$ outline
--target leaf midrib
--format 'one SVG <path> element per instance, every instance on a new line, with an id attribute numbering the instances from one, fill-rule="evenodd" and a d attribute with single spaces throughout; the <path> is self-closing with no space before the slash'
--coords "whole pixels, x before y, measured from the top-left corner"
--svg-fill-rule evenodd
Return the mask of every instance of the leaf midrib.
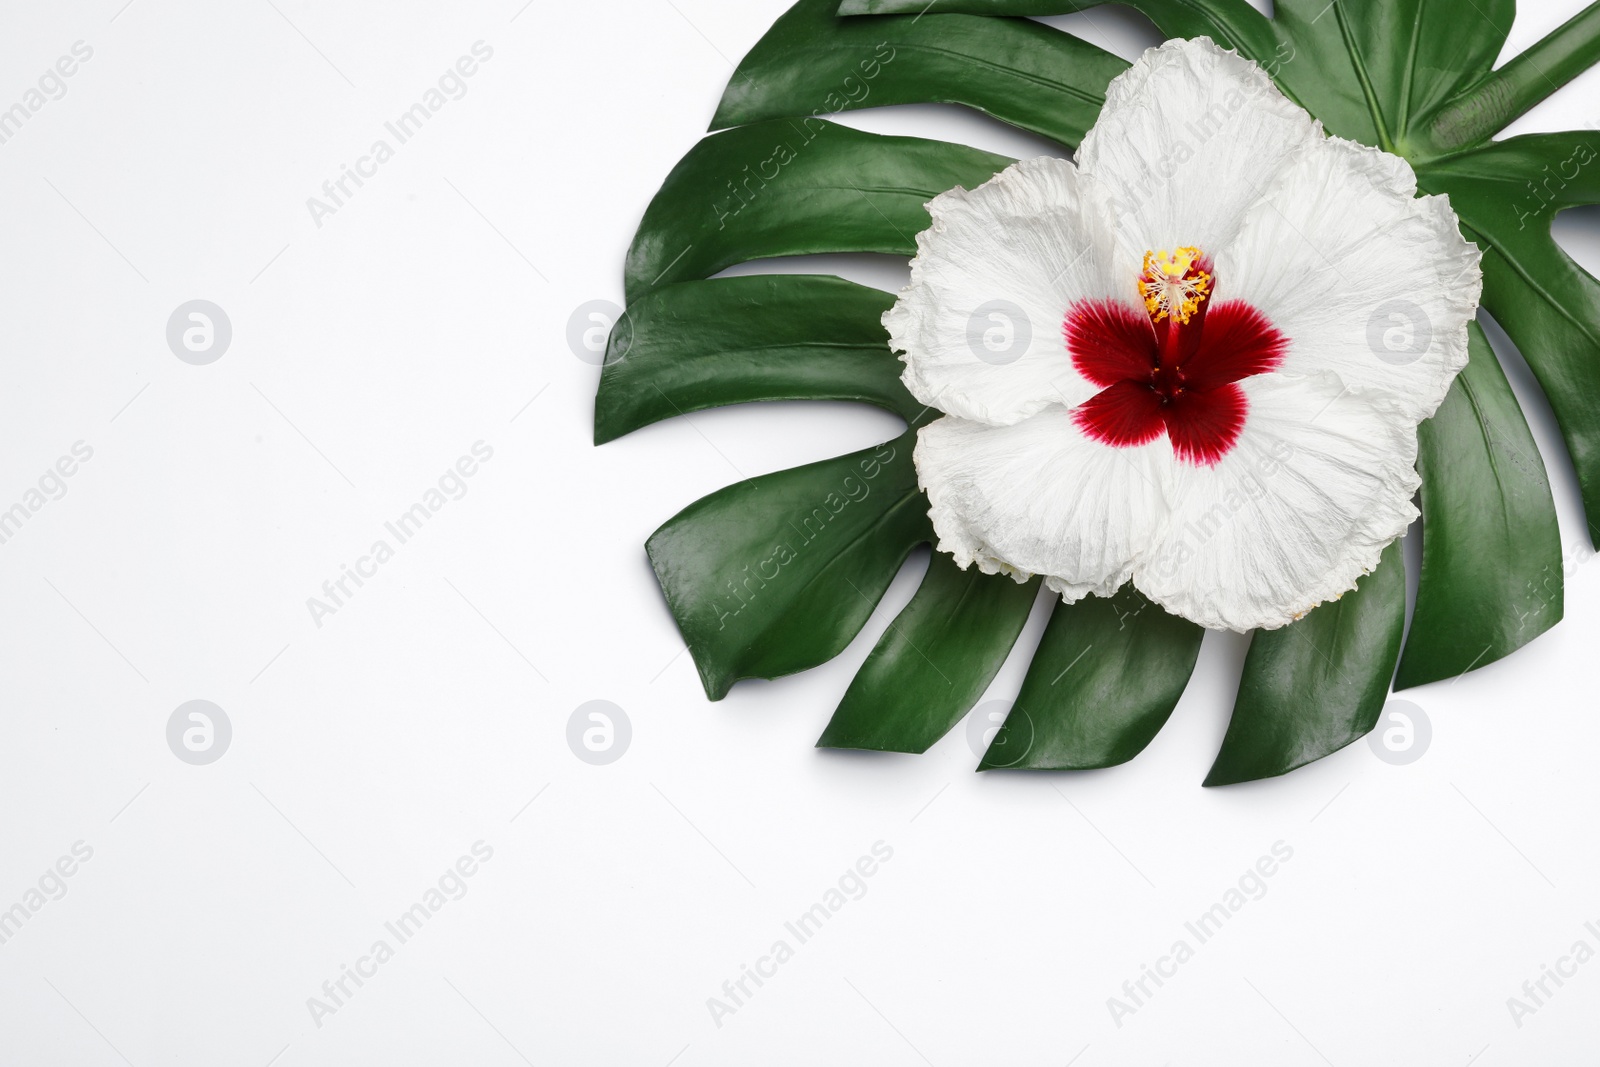
<path id="1" fill-rule="evenodd" d="M 1057 90 L 1080 99 L 1086 103 L 1098 106 L 1104 104 L 1104 94 L 1082 89 L 966 52 L 925 44 L 903 43 L 895 47 L 909 51 L 918 51 L 948 56 L 995 71 L 1008 73 L 1042 87 Z M 830 55 L 836 50 L 826 47 L 817 46 L 792 49 L 796 52 L 811 52 Z"/>
<path id="2" fill-rule="evenodd" d="M 1513 546 L 1509 509 L 1504 505 L 1507 498 L 1507 487 L 1501 473 L 1500 461 L 1494 443 L 1494 434 L 1489 431 L 1489 422 L 1472 385 L 1463 374 L 1459 379 L 1466 397 L 1479 424 L 1489 458 L 1491 471 L 1496 482 L 1499 517 L 1503 535 L 1503 544 Z"/>
<path id="3" fill-rule="evenodd" d="M 1427 0 L 1419 0 L 1413 24 L 1410 43 L 1407 51 L 1402 94 L 1397 121 L 1397 133 L 1402 135 L 1409 125 L 1411 101 L 1414 93 L 1415 77 L 1415 64 L 1421 40 L 1421 28 L 1425 10 L 1427 6 Z"/>
<path id="4" fill-rule="evenodd" d="M 1600 337 L 1583 322 L 1567 310 L 1561 301 L 1545 290 L 1502 245 L 1475 227 L 1467 226 L 1474 237 L 1488 245 L 1537 296 L 1557 311 L 1560 317 L 1572 324 L 1577 330 L 1596 346 L 1600 346 Z M 1564 257 L 1566 253 L 1551 239 L 1551 246 Z"/>
<path id="5" fill-rule="evenodd" d="M 1390 153 L 1398 154 L 1384 118 L 1364 60 L 1356 44 L 1341 7 L 1335 2 L 1332 6 L 1345 48 L 1360 86 L 1382 148 Z"/>
<path id="6" fill-rule="evenodd" d="M 914 483 L 903 495 L 895 500 L 864 528 L 838 549 L 826 563 L 814 574 L 803 582 L 795 596 L 810 588 L 833 568 L 865 538 L 874 533 L 894 516 L 907 501 L 920 492 Z M 783 620 L 778 619 L 761 630 L 763 638 L 770 634 L 773 627 Z M 908 555 L 920 540 L 913 540 L 905 547 Z"/>
<path id="7" fill-rule="evenodd" d="M 856 349 L 875 352 L 889 351 L 884 341 L 866 342 L 796 341 L 783 343 L 696 349 L 696 355 L 690 358 L 707 358 L 726 355 L 744 355 L 758 353 L 765 351 L 779 351 L 797 348 L 823 348 Z"/>

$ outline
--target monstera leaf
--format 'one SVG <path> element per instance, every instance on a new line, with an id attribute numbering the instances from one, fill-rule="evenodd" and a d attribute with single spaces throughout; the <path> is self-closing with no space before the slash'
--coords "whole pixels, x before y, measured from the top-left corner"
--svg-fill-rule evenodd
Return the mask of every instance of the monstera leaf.
<path id="1" fill-rule="evenodd" d="M 817 116 L 889 103 L 940 102 L 967 106 L 1073 149 L 1096 118 L 1108 82 L 1128 64 L 1080 39 L 1025 18 L 1095 7 L 1068 0 L 799 0 L 737 66 L 707 136 L 673 170 L 647 210 L 626 262 L 628 309 L 612 335 L 595 408 L 597 444 L 657 420 L 713 406 L 770 400 L 853 400 L 900 415 L 908 432 L 878 448 L 741 483 L 692 504 L 650 537 L 649 557 L 712 700 L 740 679 L 801 671 L 836 655 L 856 636 L 910 551 L 933 538 L 911 460 L 916 430 L 930 415 L 906 391 L 879 319 L 892 297 L 836 278 L 782 274 L 712 280 L 733 264 L 776 256 L 860 251 L 910 255 L 927 220 L 922 204 L 949 187 L 978 185 L 1011 161 L 956 144 L 856 132 Z M 1507 124 L 1600 58 L 1600 2 L 1496 70 L 1514 15 L 1514 0 L 1278 0 L 1270 19 L 1242 0 L 1127 0 L 1169 37 L 1207 36 L 1261 63 L 1283 91 L 1335 133 L 1406 157 L 1425 193 L 1448 193 L 1467 237 L 1484 249 L 1484 307 L 1515 343 L 1549 398 L 1580 481 L 1593 534 L 1600 511 L 1600 285 L 1554 243 L 1550 229 L 1558 211 L 1600 202 L 1600 136 L 1589 131 L 1491 140 Z M 1509 655 L 1561 619 L 1562 555 L 1546 469 L 1494 352 L 1474 325 L 1468 365 L 1419 437 L 1423 556 L 1409 632 L 1399 546 L 1349 594 L 1251 642 L 1231 723 L 1205 784 L 1219 785 L 1278 775 L 1333 752 L 1372 729 L 1388 691 L 1458 676 Z M 1136 757 L 1169 717 L 1196 661 L 1202 631 L 1127 590 L 1055 608 L 1012 711 L 980 767 L 1057 769 L 1106 767 Z M 918 592 L 878 640 L 819 740 L 819 746 L 922 752 L 981 699 L 1031 613 L 1037 587 L 956 567 L 936 551 Z"/>

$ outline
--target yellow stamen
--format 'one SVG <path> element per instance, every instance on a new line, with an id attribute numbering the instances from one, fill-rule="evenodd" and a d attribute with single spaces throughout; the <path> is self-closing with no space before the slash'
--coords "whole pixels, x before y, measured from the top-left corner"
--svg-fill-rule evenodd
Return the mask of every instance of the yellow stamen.
<path id="1" fill-rule="evenodd" d="M 1199 248 L 1188 246 L 1171 251 L 1147 251 L 1144 256 L 1142 273 L 1138 284 L 1148 312 L 1155 323 L 1170 317 L 1177 323 L 1185 325 L 1209 296 L 1213 279 L 1211 274 L 1195 266 L 1202 256 Z"/>

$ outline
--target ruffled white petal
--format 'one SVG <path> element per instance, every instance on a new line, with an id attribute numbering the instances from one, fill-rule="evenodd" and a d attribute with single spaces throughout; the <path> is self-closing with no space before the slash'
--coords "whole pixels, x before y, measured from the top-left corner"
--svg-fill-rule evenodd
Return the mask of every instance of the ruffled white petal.
<path id="1" fill-rule="evenodd" d="M 951 553 L 963 569 L 975 562 L 986 573 L 1007 573 L 1022 582 L 1035 573 L 1045 575 L 1069 603 L 1091 592 L 1108 596 L 1129 579 L 1135 561 L 1159 540 L 1165 523 L 1174 465 L 1171 448 L 1163 438 L 1143 447 L 1117 448 L 1090 441 L 1074 428 L 1065 410 L 1057 407 L 1007 427 L 994 427 L 948 416 L 920 430 L 914 457 L 920 484 L 929 497 L 939 550 Z"/>
<path id="2" fill-rule="evenodd" d="M 1262 201 L 1250 210 L 1235 242 L 1216 257 L 1218 299 L 1244 299 L 1266 315 L 1292 342 L 1278 374 L 1298 377 L 1332 371 L 1351 392 L 1382 396 L 1418 420 L 1433 414 L 1467 358 L 1467 323 L 1473 318 L 1481 293 L 1480 251 L 1462 237 L 1446 196 L 1415 198 L 1416 176 L 1404 159 L 1347 140 L 1332 138 L 1318 141 L 1282 170 Z"/>
<path id="3" fill-rule="evenodd" d="M 1053 404 L 1079 404 L 1095 390 L 1075 372 L 1062 339 L 1065 310 L 1077 300 L 1127 295 L 1127 272 L 1115 270 L 1110 218 L 1100 196 L 1083 182 L 1070 161 L 1046 157 L 1017 163 L 974 190 L 954 189 L 928 203 L 933 225 L 917 236 L 918 254 L 911 262 L 911 283 L 883 319 L 892 347 L 905 361 L 904 383 L 919 401 L 952 415 L 997 425 L 1012 424 Z"/>
<path id="4" fill-rule="evenodd" d="M 1134 569 L 1133 582 L 1141 592 L 1170 611 L 1207 627 L 1239 630 L 1280 627 L 1354 587 L 1358 578 L 1374 569 L 1384 548 L 1403 532 L 1418 513 L 1411 501 L 1420 481 L 1415 471 L 1416 421 L 1404 411 L 1350 395 L 1331 374 L 1293 380 L 1272 373 L 1241 382 L 1250 402 L 1249 420 L 1236 446 L 1213 468 L 1186 468 L 1175 482 L 1170 518 L 1160 544 Z"/>
<path id="5" fill-rule="evenodd" d="M 1246 213 L 1281 168 L 1321 136 L 1320 126 L 1303 110 L 1285 98 L 1260 66 L 1203 38 L 1170 41 L 1147 52 L 1108 86 L 1106 104 L 1075 155 L 1083 174 L 1098 181 L 1110 192 L 1118 218 L 1118 240 L 1135 270 L 1144 251 L 1195 245 L 1212 254 L 1232 241 Z"/>

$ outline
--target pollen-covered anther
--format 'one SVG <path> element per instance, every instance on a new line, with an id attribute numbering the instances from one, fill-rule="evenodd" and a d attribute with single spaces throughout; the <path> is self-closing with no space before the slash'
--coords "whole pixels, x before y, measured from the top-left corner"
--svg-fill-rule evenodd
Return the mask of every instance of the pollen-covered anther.
<path id="1" fill-rule="evenodd" d="M 1185 325 L 1211 294 L 1213 275 L 1204 268 L 1210 265 L 1197 247 L 1185 246 L 1172 251 L 1146 251 L 1138 284 L 1147 310 L 1153 322 L 1159 323 L 1168 318 Z"/>

